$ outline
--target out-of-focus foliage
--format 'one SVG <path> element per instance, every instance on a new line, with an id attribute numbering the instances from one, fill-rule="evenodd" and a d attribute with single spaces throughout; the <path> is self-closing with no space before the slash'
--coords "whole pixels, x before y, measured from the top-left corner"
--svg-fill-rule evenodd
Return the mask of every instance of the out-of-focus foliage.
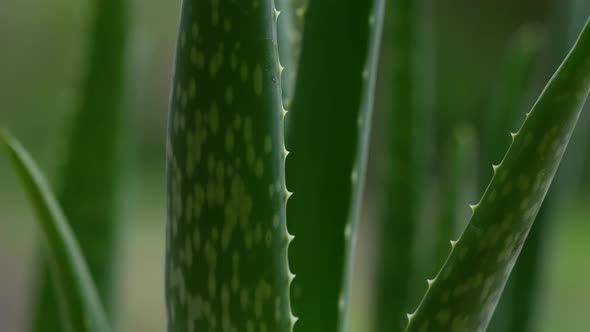
<path id="1" fill-rule="evenodd" d="M 426 289 L 424 279 L 431 276 L 434 247 L 434 227 L 446 205 L 438 205 L 449 192 L 443 167 L 449 159 L 447 146 L 459 124 L 474 128 L 471 135 L 461 135 L 473 146 L 483 143 L 484 129 L 494 117 L 489 104 L 503 71 L 505 55 L 513 37 L 522 26 L 534 24 L 544 33 L 539 59 L 532 69 L 535 75 L 530 95 L 537 95 L 565 53 L 557 54 L 573 43 L 570 37 L 553 40 L 552 35 L 570 36 L 581 28 L 580 24 L 574 27 L 553 19 L 555 8 L 565 7 L 561 0 L 485 1 L 432 1 L 428 26 L 419 29 L 430 29 L 430 36 L 421 35 L 415 42 L 430 49 L 420 54 L 421 74 L 420 86 L 428 90 L 420 100 L 434 109 L 421 138 L 429 137 L 419 151 L 424 152 L 428 163 L 417 171 L 427 180 L 416 185 L 423 200 L 419 213 L 413 258 L 418 264 L 412 273 L 412 297 Z M 132 3 L 131 9 L 136 19 L 130 27 L 130 61 L 128 65 L 131 119 L 127 136 L 139 143 L 129 157 L 134 158 L 130 199 L 125 201 L 126 239 L 120 249 L 122 287 L 118 297 L 123 300 L 121 316 L 123 331 L 160 331 L 164 330 L 163 294 L 160 290 L 162 281 L 164 200 L 163 180 L 164 126 L 180 1 L 169 3 L 137 0 Z M 91 24 L 89 3 L 70 0 L 46 1 L 33 0 L 24 2 L 0 2 L 0 123 L 6 124 L 30 148 L 53 183 L 61 183 L 54 175 L 65 154 L 64 120 L 75 108 L 80 78 L 86 67 L 87 37 Z M 583 205 L 588 193 L 585 189 L 589 174 L 582 165 L 587 148 L 576 144 L 576 133 L 571 146 L 577 152 L 566 154 L 563 169 L 556 174 L 558 182 L 570 159 L 583 180 L 578 180 L 581 190 L 571 190 L 564 205 L 547 206 L 552 227 L 539 244 L 549 254 L 538 262 L 542 273 L 535 302 L 533 331 L 552 332 L 558 330 L 576 331 L 585 329 L 584 310 L 590 291 L 585 282 L 590 276 L 586 261 L 587 241 L 590 231 L 585 222 L 590 213 Z M 31 215 L 4 159 L 0 159 L 0 262 L 0 330 L 25 331 L 31 316 L 30 285 L 35 276 L 33 248 L 38 247 L 31 231 Z M 383 42 L 379 72 L 377 101 L 371 153 L 369 165 L 366 203 L 363 210 L 358 248 L 355 258 L 351 304 L 351 331 L 366 331 L 372 312 L 368 291 L 375 279 L 371 274 L 376 239 L 380 237 L 369 221 L 375 219 L 382 197 L 378 194 L 385 169 L 383 142 L 385 138 L 383 112 L 390 112 L 392 43 Z M 459 198 L 457 215 L 464 216 L 470 212 L 465 204 L 476 200 L 482 191 L 470 190 L 478 185 L 469 180 L 464 184 L 469 201 Z M 487 165 L 479 181 L 485 184 L 492 173 L 488 165 L 499 160 L 488 160 L 476 151 L 472 168 Z M 586 18 L 585 0 L 569 0 L 568 11 Z M 514 115 L 517 120 L 527 111 L 527 96 L 522 106 Z M 393 41 L 387 21 L 384 41 Z M 302 16 L 295 11 L 295 22 L 300 25 Z M 500 136 L 511 128 L 501 128 Z M 465 224 L 466 218 L 460 217 L 459 224 Z"/>

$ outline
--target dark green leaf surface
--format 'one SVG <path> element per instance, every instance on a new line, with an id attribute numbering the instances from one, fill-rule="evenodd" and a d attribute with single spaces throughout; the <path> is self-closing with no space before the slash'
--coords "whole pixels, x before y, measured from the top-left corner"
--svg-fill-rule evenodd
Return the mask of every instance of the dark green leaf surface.
<path id="1" fill-rule="evenodd" d="M 419 187 L 419 156 L 422 152 L 418 145 L 422 142 L 418 134 L 421 125 L 430 119 L 421 119 L 418 110 L 417 90 L 418 82 L 416 74 L 417 64 L 416 40 L 418 33 L 416 24 L 418 7 L 421 3 L 414 0 L 394 0 L 387 2 L 387 16 L 391 21 L 391 32 L 389 41 L 392 45 L 392 75 L 391 104 L 388 131 L 384 134 L 387 138 L 385 142 L 388 159 L 388 169 L 383 182 L 383 189 L 385 205 L 382 214 L 379 218 L 378 231 L 380 243 L 377 262 L 375 314 L 374 319 L 376 331 L 401 331 L 405 325 L 405 313 L 409 310 L 413 287 L 413 274 L 418 264 L 415 260 L 414 250 L 418 225 Z"/>
<path id="2" fill-rule="evenodd" d="M 382 23 L 383 1 L 348 0 L 309 1 L 304 17 L 304 28 L 301 54 L 293 103 L 287 117 L 289 132 L 286 145 L 290 153 L 287 159 L 287 188 L 294 193 L 287 206 L 287 226 L 295 238 L 289 249 L 290 265 L 296 276 L 290 289 L 294 313 L 299 319 L 294 327 L 295 332 L 345 331 L 348 306 L 351 262 L 363 182 L 371 115 L 377 56 Z"/>
<path id="3" fill-rule="evenodd" d="M 291 237 L 286 229 L 285 203 L 288 196 L 284 181 L 283 111 L 280 92 L 281 68 L 277 57 L 276 12 L 272 0 L 224 2 L 217 0 L 183 0 L 168 132 L 167 169 L 168 210 L 166 268 L 166 299 L 169 331 L 253 331 L 290 332 L 295 320 L 290 311 L 289 284 L 292 279 L 287 262 L 287 247 Z"/>
<path id="4" fill-rule="evenodd" d="M 58 199 L 66 214 L 73 223 L 70 225 L 79 242 L 102 300 L 111 314 L 114 307 L 113 302 L 114 265 L 116 258 L 115 244 L 121 187 L 121 160 L 123 140 L 124 98 L 124 74 L 127 28 L 127 0 L 95 0 L 93 32 L 89 37 L 91 47 L 87 73 L 81 91 L 80 107 L 72 120 L 72 132 L 68 140 L 69 146 L 61 176 L 62 186 Z M 52 280 L 47 272 L 46 262 L 42 260 L 37 301 L 32 327 L 34 331 L 45 332 L 58 332 L 62 331 L 57 310 Z"/>
<path id="5" fill-rule="evenodd" d="M 590 87 L 590 27 L 587 23 L 577 42 L 541 95 L 518 133 L 513 134 L 513 142 L 502 162 L 495 169 L 494 176 L 479 204 L 474 206 L 471 220 L 460 239 L 453 244 L 453 248 L 443 268 L 433 281 L 429 281 L 429 289 L 415 313 L 409 316 L 408 331 L 485 331 L 505 284 L 548 189 L 576 123 Z"/>
<path id="6" fill-rule="evenodd" d="M 0 132 L 0 143 L 4 146 L 13 165 L 33 206 L 45 243 L 49 268 L 56 286 L 58 303 L 62 320 L 62 331 L 75 332 L 106 332 L 110 331 L 104 312 L 91 277 L 79 246 L 66 219 L 42 174 L 30 156 L 17 141 L 6 133 Z"/>
<path id="7" fill-rule="evenodd" d="M 457 237 L 465 225 L 458 222 L 462 220 L 461 211 L 463 205 L 459 203 L 466 197 L 472 183 L 474 183 L 474 176 L 475 172 L 469 170 L 473 165 L 476 158 L 475 135 L 475 130 L 470 126 L 464 125 L 460 125 L 452 131 L 453 134 L 446 143 L 445 162 L 440 200 L 441 200 L 441 205 L 436 234 L 435 243 L 435 252 L 434 256 L 436 265 L 432 271 L 434 273 L 438 272 L 444 263 L 448 255 L 449 239 Z"/>

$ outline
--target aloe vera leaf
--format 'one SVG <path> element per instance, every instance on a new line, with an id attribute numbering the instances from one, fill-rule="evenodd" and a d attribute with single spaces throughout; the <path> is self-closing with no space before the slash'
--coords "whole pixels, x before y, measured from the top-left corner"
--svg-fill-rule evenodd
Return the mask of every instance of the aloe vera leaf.
<path id="1" fill-rule="evenodd" d="M 391 23 L 391 34 L 389 38 L 392 48 L 392 79 L 390 119 L 390 128 L 387 133 L 387 153 L 390 157 L 389 172 L 384 180 L 384 195 L 386 203 L 378 224 L 380 243 L 377 262 L 375 313 L 375 331 L 401 331 L 405 323 L 404 314 L 411 304 L 413 279 L 413 271 L 417 269 L 414 250 L 419 218 L 418 207 L 420 198 L 417 183 L 419 183 L 419 157 L 420 150 L 417 143 L 420 139 L 417 131 L 419 124 L 417 91 L 418 83 L 415 74 L 417 54 L 415 44 L 417 15 L 419 3 L 412 0 L 399 0 L 389 2 L 386 7 L 386 14 Z"/>
<path id="2" fill-rule="evenodd" d="M 513 135 L 513 142 L 503 160 L 495 169 L 494 175 L 479 204 L 473 206 L 473 216 L 459 240 L 453 243 L 451 253 L 439 274 L 429 282 L 429 288 L 417 310 L 409 316 L 407 331 L 485 331 L 506 282 L 555 173 L 590 89 L 590 27 L 587 23 L 575 45 L 542 93 L 519 131 Z"/>
<path id="3" fill-rule="evenodd" d="M 166 300 L 169 331 L 290 331 L 295 320 L 290 311 L 289 284 L 292 279 L 287 260 L 287 247 L 291 238 L 286 229 L 285 205 L 288 195 L 284 181 L 283 111 L 280 90 L 281 68 L 277 53 L 276 19 L 278 14 L 272 1 L 234 2 L 187 0 L 182 4 L 168 132 L 167 171 L 168 218 L 166 241 Z"/>
<path id="4" fill-rule="evenodd" d="M 493 170 L 489 167 L 489 163 L 500 161 L 504 152 L 510 145 L 510 137 L 504 133 L 507 128 L 515 129 L 519 120 L 518 116 L 529 106 L 525 104 L 530 102 L 528 96 L 536 63 L 539 56 L 542 37 L 538 26 L 529 24 L 522 27 L 517 31 L 510 42 L 496 87 L 491 99 L 489 109 L 485 117 L 482 140 L 479 176 L 481 188 L 489 179 Z M 514 316 L 512 303 L 514 299 L 513 293 L 514 289 L 509 279 L 495 314 L 490 322 L 489 331 L 505 331 L 510 323 Z M 513 275 L 518 272 L 515 268 Z M 532 275 L 527 278 L 534 278 Z"/>
<path id="5" fill-rule="evenodd" d="M 488 163 L 500 161 L 503 154 L 510 145 L 510 136 L 503 134 L 507 128 L 513 128 L 517 125 L 521 110 L 526 109 L 527 97 L 542 42 L 541 29 L 536 25 L 530 24 L 522 27 L 517 31 L 510 42 L 496 87 L 495 91 L 490 101 L 489 109 L 486 113 L 484 124 L 480 159 L 482 165 L 479 172 L 482 182 L 487 181 L 491 175 L 492 170 Z"/>
<path id="6" fill-rule="evenodd" d="M 287 148 L 290 152 L 286 162 L 287 188 L 294 193 L 287 206 L 287 224 L 295 239 L 289 249 L 289 263 L 296 276 L 291 287 L 293 312 L 299 318 L 294 331 L 346 331 L 351 262 L 364 177 L 376 71 L 384 2 L 363 0 L 344 2 L 331 0 L 326 1 L 310 1 L 306 10 L 301 55 L 292 107 L 287 116 L 288 125 Z"/>
<path id="7" fill-rule="evenodd" d="M 124 72 L 127 29 L 127 0 L 111 0 L 109 1 L 96 1 L 94 11 L 94 26 L 90 36 L 91 46 L 86 76 L 81 92 L 80 106 L 73 119 L 69 145 L 62 172 L 62 187 L 58 195 L 58 199 L 65 212 L 73 222 L 70 226 L 79 242 L 102 300 L 106 305 L 110 317 L 113 313 L 114 277 L 114 265 L 116 257 L 115 243 L 117 228 L 119 194 L 121 190 L 121 159 L 122 153 L 124 109 L 123 100 Z M 55 295 L 51 277 L 47 272 L 47 263 L 42 255 L 32 330 L 45 332 L 62 331 L 55 301 Z"/>
<path id="8" fill-rule="evenodd" d="M 5 148 L 8 156 L 33 206 L 44 240 L 47 253 L 49 267 L 56 286 L 58 302 L 64 330 L 72 332 L 105 332 L 110 331 L 109 326 L 90 274 L 77 241 L 65 217 L 41 172 L 31 157 L 18 141 L 5 132 L 0 132 L 0 142 Z"/>
<path id="9" fill-rule="evenodd" d="M 570 153 L 564 157 L 560 170 L 556 175 L 553 188 L 547 197 L 528 236 L 519 258 L 514 268 L 513 275 L 507 284 L 512 293 L 511 314 L 508 327 L 501 330 L 519 332 L 535 331 L 538 305 L 543 299 L 543 294 L 540 286 L 542 282 L 542 268 L 549 252 L 547 248 L 547 238 L 553 233 L 552 228 L 556 227 L 556 213 L 572 195 L 578 190 L 588 143 L 588 131 L 590 124 L 588 115 L 585 111 L 581 116 L 577 124 L 578 130 L 573 134 L 569 148 Z M 567 42 L 574 42 L 577 31 L 583 26 L 585 17 L 590 12 L 590 2 L 583 3 L 573 0 L 566 7 L 568 11 L 561 25 L 567 27 Z M 553 32 L 552 40 L 563 43 L 563 34 Z M 565 44 L 564 47 L 557 47 L 547 50 L 552 53 L 565 53 Z M 590 106 L 586 103 L 585 110 Z M 498 305 L 503 305 L 502 299 Z"/>

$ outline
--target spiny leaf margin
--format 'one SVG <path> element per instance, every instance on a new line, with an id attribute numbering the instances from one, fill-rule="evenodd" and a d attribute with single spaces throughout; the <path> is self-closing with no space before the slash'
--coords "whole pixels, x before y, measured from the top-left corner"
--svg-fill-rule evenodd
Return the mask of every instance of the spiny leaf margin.
<path id="1" fill-rule="evenodd" d="M 494 175 L 480 202 L 472 207 L 473 214 L 470 222 L 459 240 L 452 243 L 452 250 L 443 268 L 433 280 L 428 280 L 429 288 L 415 313 L 408 315 L 407 332 L 448 331 L 485 331 L 508 278 L 560 162 L 590 88 L 590 27 L 588 21 L 577 42 L 542 93 L 519 131 L 512 135 L 512 144 L 501 163 L 493 167 Z"/>

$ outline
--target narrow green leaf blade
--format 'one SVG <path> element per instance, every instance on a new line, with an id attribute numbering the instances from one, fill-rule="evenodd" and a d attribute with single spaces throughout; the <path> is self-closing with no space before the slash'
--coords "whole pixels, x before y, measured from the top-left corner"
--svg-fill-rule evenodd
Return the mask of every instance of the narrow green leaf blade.
<path id="1" fill-rule="evenodd" d="M 277 55 L 276 19 L 278 14 L 272 0 L 263 0 L 250 2 L 209 0 L 183 0 L 168 131 L 167 180 L 168 209 L 166 266 L 166 299 L 169 331 L 255 331 L 284 332 L 291 331 L 294 321 L 290 311 L 289 286 L 292 279 L 287 262 L 287 247 L 291 238 L 286 229 L 285 206 L 288 195 L 285 189 L 284 174 L 283 111 L 280 92 L 281 68 Z"/>
<path id="2" fill-rule="evenodd" d="M 348 1 L 330 0 L 326 1 L 309 1 L 304 17 L 304 26 L 301 55 L 292 107 L 287 115 L 288 128 L 287 147 L 290 153 L 286 162 L 287 188 L 294 193 L 287 205 L 287 225 L 295 238 L 289 248 L 289 263 L 296 277 L 290 289 L 294 313 L 299 319 L 293 330 L 297 332 L 327 332 L 346 331 L 353 248 L 364 178 L 372 110 L 377 58 L 380 41 L 384 1 L 378 0 L 362 0 Z"/>
<path id="3" fill-rule="evenodd" d="M 560 212 L 577 193 L 580 187 L 589 145 L 590 124 L 588 110 L 590 103 L 586 103 L 575 132 L 568 147 L 569 153 L 564 157 L 551 189 L 542 206 L 524 245 L 511 277 L 506 286 L 507 290 L 511 292 L 512 301 L 505 305 L 511 307 L 509 319 L 504 319 L 508 323 L 507 327 L 494 330 L 502 332 L 533 332 L 537 329 L 536 319 L 547 295 L 546 289 L 543 284 L 544 270 L 551 254 L 548 244 L 553 233 L 554 225 L 558 225 Z M 556 19 L 562 28 L 552 32 L 549 37 L 556 45 L 562 45 L 548 48 L 548 53 L 561 55 L 567 53 L 567 48 L 576 38 L 579 30 L 584 26 L 586 16 L 590 11 L 590 2 L 586 1 L 570 0 L 565 4 L 555 4 L 564 8 L 553 11 L 552 15 L 558 15 L 560 19 Z M 493 319 L 490 325 L 491 329 L 499 319 Z M 555 57 L 550 57 L 547 62 L 556 65 L 555 61 L 550 61 Z M 502 309 L 503 297 L 498 306 L 498 310 Z M 565 39 L 563 29 L 567 32 Z"/>
<path id="4" fill-rule="evenodd" d="M 108 317 L 112 319 L 117 308 L 113 300 L 115 292 L 115 264 L 118 257 L 116 247 L 119 219 L 119 205 L 122 191 L 123 155 L 126 111 L 125 106 L 125 61 L 128 27 L 128 0 L 95 0 L 93 11 L 92 31 L 89 35 L 89 57 L 80 91 L 80 102 L 71 120 L 71 132 L 66 141 L 68 146 L 60 174 L 61 185 L 57 193 L 57 198 L 65 213 L 73 223 L 70 226 L 79 243 L 100 296 L 106 308 Z M 43 332 L 61 332 L 51 275 L 47 274 L 47 263 L 41 255 L 35 306 L 33 316 L 32 331 Z"/>
<path id="5" fill-rule="evenodd" d="M 476 139 L 474 128 L 468 125 L 458 125 L 452 132 L 451 136 L 446 144 L 442 181 L 442 186 L 440 200 L 441 206 L 439 212 L 439 217 L 436 230 L 434 260 L 436 266 L 430 271 L 434 273 L 438 272 L 443 265 L 448 255 L 449 239 L 457 237 L 466 224 L 458 222 L 463 220 L 459 202 L 468 197 L 473 190 L 473 185 L 475 182 L 475 170 L 470 169 L 475 163 L 477 154 L 475 145 Z"/>
<path id="6" fill-rule="evenodd" d="M 91 277 L 77 242 L 62 211 L 42 174 L 31 157 L 18 141 L 5 132 L 0 132 L 0 142 L 6 149 L 7 154 L 31 201 L 44 237 L 48 254 L 50 270 L 55 281 L 62 318 L 67 331 L 74 332 L 105 332 L 110 331 L 104 312 Z"/>
<path id="7" fill-rule="evenodd" d="M 387 111 L 387 128 L 383 135 L 383 152 L 388 171 L 383 175 L 381 191 L 383 204 L 376 223 L 379 245 L 376 262 L 374 326 L 374 331 L 402 331 L 405 326 L 404 313 L 419 300 L 419 294 L 414 300 L 415 272 L 420 265 L 416 260 L 415 244 L 419 226 L 421 198 L 419 189 L 422 182 L 420 176 L 425 154 L 428 134 L 422 135 L 422 129 L 431 126 L 432 116 L 425 116 L 424 89 L 427 85 L 417 77 L 420 53 L 417 46 L 420 36 L 418 27 L 420 7 L 426 5 L 426 1 L 406 0 L 387 1 L 386 8 L 389 24 L 389 38 L 385 39 L 391 48 L 391 68 L 388 73 L 392 80 L 388 95 L 391 105 Z"/>
<path id="8" fill-rule="evenodd" d="M 513 142 L 501 164 L 495 168 L 494 175 L 479 204 L 473 206 L 473 217 L 459 240 L 453 244 L 453 248 L 443 268 L 433 281 L 429 281 L 429 289 L 415 313 L 409 316 L 407 331 L 485 331 L 507 280 L 560 162 L 590 88 L 590 25 L 587 23 L 575 45 L 542 93 L 518 133 L 513 134 Z"/>

